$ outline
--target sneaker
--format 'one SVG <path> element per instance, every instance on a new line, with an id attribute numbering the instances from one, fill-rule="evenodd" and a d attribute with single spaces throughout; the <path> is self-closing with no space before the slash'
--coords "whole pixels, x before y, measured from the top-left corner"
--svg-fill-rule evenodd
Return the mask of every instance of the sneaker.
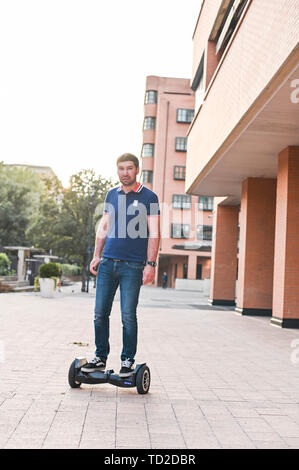
<path id="1" fill-rule="evenodd" d="M 100 371 L 104 371 L 106 367 L 106 361 L 101 359 L 101 358 L 96 356 L 81 368 L 81 371 L 86 372 L 92 372 L 100 370 Z"/>
<path id="2" fill-rule="evenodd" d="M 129 360 L 131 359 L 126 359 L 121 362 L 121 368 L 119 372 L 119 376 L 122 377 L 126 377 L 132 375 L 134 372 L 133 365 L 134 361 Z"/>

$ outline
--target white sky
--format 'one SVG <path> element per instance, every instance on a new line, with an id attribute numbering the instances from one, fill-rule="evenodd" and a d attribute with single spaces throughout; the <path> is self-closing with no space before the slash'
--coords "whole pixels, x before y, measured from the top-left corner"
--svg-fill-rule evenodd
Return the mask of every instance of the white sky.
<path id="1" fill-rule="evenodd" d="M 66 187 L 70 175 L 84 168 L 93 168 L 105 177 L 113 177 L 116 181 L 115 160 L 121 153 L 130 152 L 140 157 L 142 139 L 143 107 L 146 75 L 190 78 L 192 63 L 192 36 L 202 0 L 109 0 L 0 0 L 0 159 L 7 163 L 20 163 L 50 166 Z"/>

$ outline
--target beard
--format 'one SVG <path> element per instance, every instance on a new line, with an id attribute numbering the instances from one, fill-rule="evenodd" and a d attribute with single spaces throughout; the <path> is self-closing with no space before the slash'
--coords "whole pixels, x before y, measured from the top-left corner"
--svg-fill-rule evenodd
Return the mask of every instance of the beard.
<path id="1" fill-rule="evenodd" d="M 125 179 L 127 180 L 122 179 L 121 182 L 123 185 L 124 186 L 129 186 L 133 184 L 136 180 L 136 178 L 132 178 L 130 179 Z"/>

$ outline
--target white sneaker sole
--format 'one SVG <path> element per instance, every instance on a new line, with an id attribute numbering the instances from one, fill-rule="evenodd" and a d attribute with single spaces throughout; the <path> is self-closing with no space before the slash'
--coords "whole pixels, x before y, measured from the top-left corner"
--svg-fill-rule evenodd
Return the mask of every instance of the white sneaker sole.
<path id="1" fill-rule="evenodd" d="M 134 374 L 134 371 L 130 371 L 132 372 L 124 373 L 120 373 L 118 374 L 120 378 L 121 377 L 126 377 L 130 376 Z"/>
<path id="2" fill-rule="evenodd" d="M 83 372 L 92 372 L 101 371 L 101 372 L 105 371 L 105 367 L 101 366 L 103 367 L 88 368 L 84 368 L 84 365 L 80 370 Z"/>

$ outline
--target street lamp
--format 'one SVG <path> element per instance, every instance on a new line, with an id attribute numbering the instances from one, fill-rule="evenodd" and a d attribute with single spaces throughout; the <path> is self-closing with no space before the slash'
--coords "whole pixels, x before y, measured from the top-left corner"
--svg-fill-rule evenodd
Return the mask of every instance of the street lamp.
<path id="1" fill-rule="evenodd" d="M 91 260 L 91 254 L 93 250 L 92 243 L 92 237 L 93 217 L 95 198 L 95 185 L 92 186 L 91 195 L 91 206 L 90 219 L 89 236 L 87 252 L 88 254 L 87 275 L 87 284 L 86 291 L 88 294 L 89 290 L 90 270 L 89 268 Z"/>

